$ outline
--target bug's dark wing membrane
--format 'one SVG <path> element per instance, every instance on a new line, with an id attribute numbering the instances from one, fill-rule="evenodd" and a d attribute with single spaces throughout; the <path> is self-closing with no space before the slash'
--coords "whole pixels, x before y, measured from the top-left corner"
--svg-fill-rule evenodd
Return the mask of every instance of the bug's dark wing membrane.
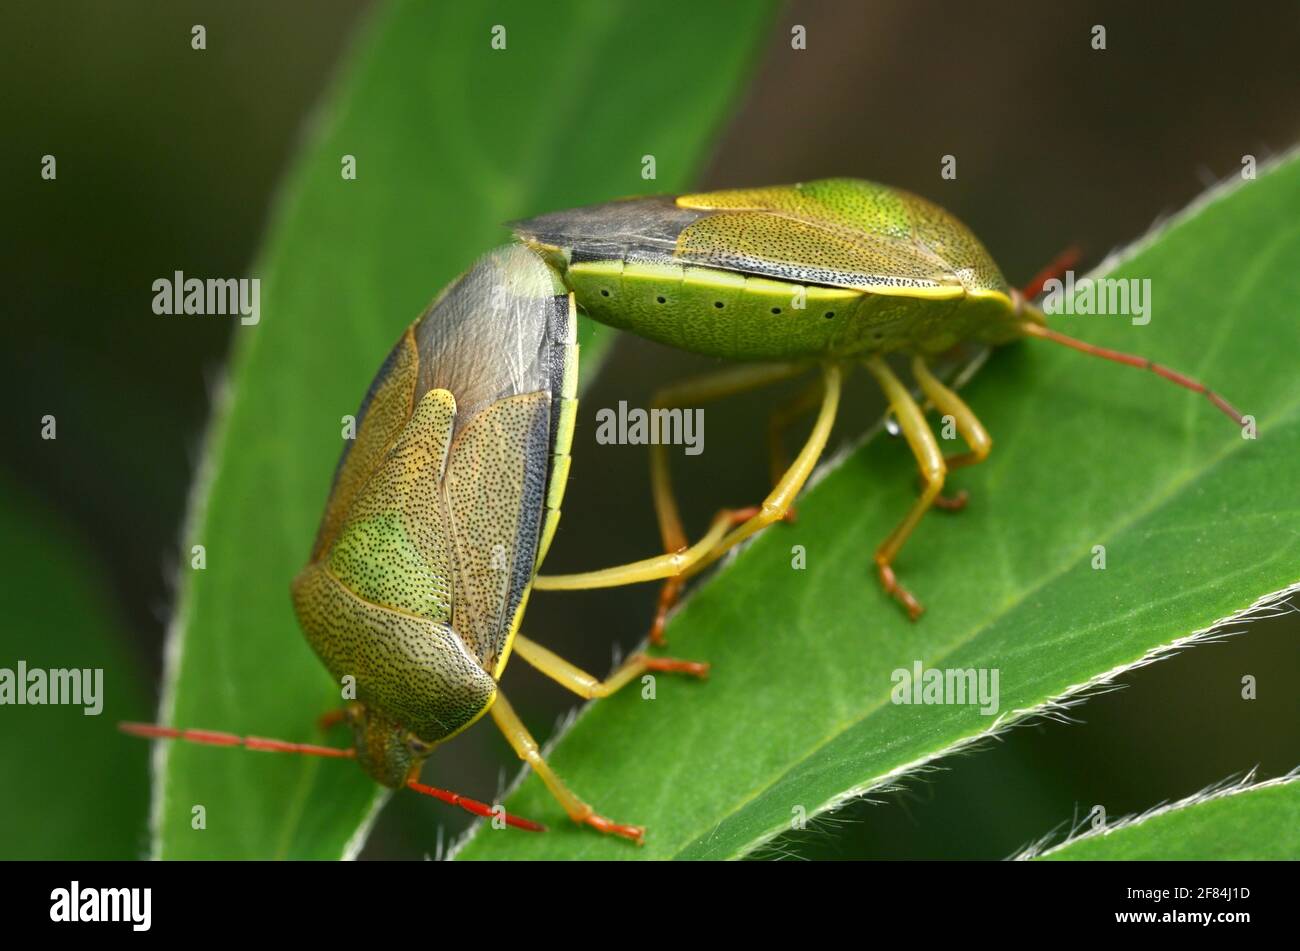
<path id="1" fill-rule="evenodd" d="M 515 233 L 528 242 L 571 251 L 573 261 L 615 259 L 645 261 L 671 260 L 682 232 L 709 212 L 679 208 L 671 196 L 653 196 L 644 198 L 626 199 L 547 214 L 509 224 Z"/>
<path id="2" fill-rule="evenodd" d="M 420 354 L 419 389 L 447 388 L 457 400 L 456 424 L 443 483 L 451 524 L 454 550 L 452 626 L 489 669 L 505 650 L 533 576 L 546 528 L 557 514 L 567 468 L 573 397 L 576 389 L 576 327 L 568 296 L 552 270 L 533 252 L 516 244 L 488 254 L 436 301 L 414 331 Z"/>
<path id="3" fill-rule="evenodd" d="M 551 326 L 557 298 L 566 292 L 550 268 L 533 252 L 513 244 L 488 253 L 437 298 L 413 330 L 420 360 L 416 399 L 433 387 L 452 391 L 457 403 L 457 433 L 489 403 L 509 396 L 550 390 L 552 373 Z"/>

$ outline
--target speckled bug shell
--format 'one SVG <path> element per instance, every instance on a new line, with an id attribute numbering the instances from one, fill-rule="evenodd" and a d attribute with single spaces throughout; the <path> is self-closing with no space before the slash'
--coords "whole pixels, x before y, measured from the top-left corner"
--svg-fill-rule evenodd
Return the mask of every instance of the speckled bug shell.
<path id="1" fill-rule="evenodd" d="M 360 407 L 355 440 L 342 453 L 309 563 L 292 584 L 295 609 L 307 639 L 335 678 L 353 677 L 366 720 L 356 731 L 361 764 L 384 784 L 400 785 L 411 762 L 402 738 L 410 734 L 431 745 L 465 728 L 490 707 L 536 571 L 556 526 L 568 467 L 576 391 L 577 355 L 573 302 L 552 271 L 536 254 L 517 244 L 488 254 L 452 285 L 406 330 L 383 364 Z"/>
<path id="2" fill-rule="evenodd" d="M 849 356 L 900 349 L 936 353 L 965 338 L 1000 344 L 1021 335 L 1013 299 L 1004 277 L 980 242 L 962 223 L 933 203 L 899 189 L 855 179 L 832 179 L 794 185 L 625 200 L 542 216 L 514 224 L 517 235 L 546 256 L 576 295 L 578 304 L 595 319 L 677 347 L 727 359 L 784 360 L 800 357 Z"/>

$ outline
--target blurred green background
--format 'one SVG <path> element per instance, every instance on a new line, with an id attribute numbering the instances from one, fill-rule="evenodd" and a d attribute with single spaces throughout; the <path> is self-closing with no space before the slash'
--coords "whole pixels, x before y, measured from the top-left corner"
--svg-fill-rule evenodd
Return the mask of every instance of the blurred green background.
<path id="1" fill-rule="evenodd" d="M 117 717 L 149 718 L 154 707 L 181 518 L 210 403 L 235 323 L 227 320 L 156 321 L 150 282 L 179 268 L 195 274 L 244 274 L 256 254 L 277 185 L 368 5 L 340 0 L 306 3 L 10 3 L 1 11 L 4 228 L 0 232 L 6 344 L 0 351 L 5 539 L 2 666 L 105 666 L 110 703 L 99 719 L 73 711 L 0 708 L 0 858 L 133 856 L 144 850 L 148 748 L 112 732 Z M 1015 3 L 854 2 L 790 4 L 777 18 L 759 71 L 698 184 L 725 188 L 849 174 L 899 185 L 937 200 L 975 228 L 1013 282 L 1025 280 L 1066 244 L 1080 243 L 1093 263 L 1240 166 L 1243 153 L 1263 158 L 1291 147 L 1300 131 L 1300 8 L 1292 3 L 1135 8 L 1123 3 L 1075 3 L 1058 10 Z M 1075 710 L 1083 725 L 1045 724 L 1016 730 L 980 754 L 964 756 L 877 803 L 856 805 L 779 848 L 811 857 L 1000 857 L 1101 802 L 1112 816 L 1148 807 L 1257 765 L 1266 778 L 1300 764 L 1299 621 L 1294 612 L 1123 678 L 1130 687 Z M 568 506 L 548 570 L 573 570 L 642 557 L 658 546 L 643 446 L 607 446 L 591 467 L 594 427 L 581 418 Z M 718 506 L 757 498 L 766 486 L 765 413 L 778 397 L 767 392 L 709 409 L 709 453 L 674 461 L 688 525 L 700 527 Z M 591 670 L 605 669 L 615 643 L 626 649 L 642 637 L 656 591 L 652 587 L 532 599 L 529 634 Z M 585 405 L 645 404 L 658 384 L 708 368 L 708 361 L 624 337 Z M 412 796 L 396 797 L 379 821 L 365 857 L 423 857 L 463 825 L 460 814 Z M 462 791 L 487 798 L 516 763 L 492 729 L 468 731 L 440 754 Z M 572 706 L 567 693 L 515 666 L 504 681 L 528 721 L 543 724 Z M 880 401 L 863 386 L 852 389 L 836 440 L 854 438 L 877 416 Z M 99 659 L 65 658 L 64 634 L 87 627 L 103 650 Z M 662 61 L 635 69 L 693 69 L 707 83 L 708 64 Z M 207 54 L 190 55 L 191 24 L 208 27 Z M 1260 699 L 1239 700 L 1242 674 L 1260 677 Z M 58 156 L 58 183 L 40 180 L 40 157 Z M 808 51 L 791 53 L 791 25 L 807 27 Z M 40 418 L 57 416 L 59 439 L 40 440 Z M 942 155 L 957 156 L 957 180 L 939 178 Z M 1106 26 L 1107 50 L 1090 48 L 1092 25 Z M 67 607 L 79 602 L 103 605 L 94 618 Z M 393 315 L 394 335 L 413 315 Z"/>

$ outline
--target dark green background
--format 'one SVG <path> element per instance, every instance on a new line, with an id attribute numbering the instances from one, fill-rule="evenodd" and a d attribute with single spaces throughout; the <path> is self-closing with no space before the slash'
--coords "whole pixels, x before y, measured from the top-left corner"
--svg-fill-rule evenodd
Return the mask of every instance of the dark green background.
<path id="1" fill-rule="evenodd" d="M 366 5 L 337 1 L 304 3 L 10 3 L 0 12 L 4 215 L 0 251 L 5 339 L 0 351 L 0 427 L 6 504 L 24 512 L 6 528 L 3 569 L 9 585 L 0 665 L 42 661 L 69 620 L 56 601 L 89 582 L 106 606 L 101 626 L 109 678 L 124 699 L 156 691 L 178 529 L 208 407 L 234 327 L 230 320 L 158 321 L 149 310 L 152 280 L 171 273 L 242 274 L 253 260 L 278 181 Z M 1078 241 L 1095 261 L 1239 166 L 1244 152 L 1261 158 L 1292 145 L 1300 128 L 1300 17 L 1293 3 L 1239 5 L 1075 3 L 1062 10 L 1011 4 L 899 2 L 794 4 L 777 21 L 760 71 L 699 184 L 720 187 L 853 174 L 899 185 L 938 200 L 979 232 L 1013 282 L 1025 279 L 1064 245 Z M 1123 678 L 1132 688 L 1100 698 L 1075 713 L 1086 724 L 1022 727 L 980 755 L 964 756 L 878 805 L 859 805 L 783 848 L 803 854 L 869 857 L 1000 857 L 1101 802 L 1112 817 L 1179 796 L 1257 764 L 1265 778 L 1300 764 L 1295 614 Z M 0 857 L 133 855 L 143 847 L 145 748 L 112 737 L 110 716 L 50 725 L 0 709 L 5 782 L 21 776 L 31 792 L 0 815 Z M 657 546 L 643 447 L 602 447 L 593 466 L 594 428 L 587 414 L 580 421 L 570 502 L 548 569 L 568 570 L 640 557 Z M 764 413 L 776 398 L 770 392 L 709 410 L 706 454 L 676 463 L 688 524 L 699 528 L 717 506 L 752 500 L 765 488 Z M 529 633 L 592 670 L 605 669 L 613 642 L 628 647 L 641 637 L 655 591 L 644 589 L 533 598 Z M 642 341 L 623 339 L 584 405 L 645 404 L 654 388 L 709 364 Z M 380 822 L 366 856 L 418 856 L 435 851 L 438 827 L 460 828 L 460 814 L 412 796 L 396 798 Z M 492 729 L 470 731 L 439 755 L 457 759 L 461 790 L 487 798 L 515 761 Z M 140 801 L 133 828 L 66 830 L 81 802 L 60 793 L 74 783 L 89 791 L 109 784 Z M 507 672 L 508 693 L 540 734 L 571 702 L 566 694 L 524 669 Z M 835 439 L 851 438 L 873 420 L 880 401 L 859 385 Z M 25 774 L 26 751 L 38 743 L 68 745 L 66 771 Z M 1245 704 L 1223 687 L 1223 669 L 1258 673 L 1262 698 Z M 658 70 L 695 70 L 708 82 L 708 63 L 645 63 L 647 83 Z M 790 24 L 807 26 L 809 50 L 790 52 Z M 58 183 L 39 179 L 42 154 L 58 155 Z M 207 25 L 208 51 L 192 54 L 189 27 Z M 58 416 L 59 440 L 39 440 L 39 419 Z M 957 156 L 958 180 L 939 179 L 941 155 Z M 1107 26 L 1108 50 L 1090 49 L 1090 27 Z M 123 702 L 127 715 L 147 715 L 147 701 Z"/>

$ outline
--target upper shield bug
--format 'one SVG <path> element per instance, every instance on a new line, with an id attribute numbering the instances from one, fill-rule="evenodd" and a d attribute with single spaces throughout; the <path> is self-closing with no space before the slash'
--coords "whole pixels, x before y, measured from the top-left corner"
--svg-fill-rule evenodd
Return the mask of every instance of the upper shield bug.
<path id="1" fill-rule="evenodd" d="M 831 179 L 796 185 L 631 199 L 549 214 L 513 224 L 517 235 L 551 262 L 584 311 L 600 321 L 672 346 L 745 364 L 659 392 L 655 407 L 690 406 L 816 369 L 821 373 L 812 390 L 773 418 L 774 488 L 753 516 L 665 582 L 651 636 L 661 643 L 664 619 L 685 577 L 696 573 L 741 541 L 786 515 L 822 452 L 836 414 L 843 375 L 860 362 L 878 382 L 920 468 L 921 495 L 874 554 L 881 583 L 915 621 L 923 607 L 895 575 L 894 560 L 929 507 L 960 508 L 966 495 L 948 499 L 940 495 L 949 471 L 985 460 L 993 441 L 970 407 L 930 370 L 929 359 L 963 341 L 999 346 L 1027 336 L 1057 342 L 1094 356 L 1145 369 L 1203 395 L 1240 425 L 1243 417 L 1226 401 L 1199 382 L 1146 359 L 1087 344 L 1049 328 L 1042 310 L 1032 303 L 1050 272 L 1020 291 L 1011 288 L 992 258 L 968 228 L 940 207 L 911 193 L 862 180 Z M 952 418 L 969 451 L 945 457 L 910 391 L 884 359 L 892 352 L 910 355 L 912 374 L 929 404 Z M 664 546 L 671 552 L 684 548 L 685 537 L 671 487 L 665 447 L 651 446 L 654 498 Z M 810 437 L 788 468 L 780 457 L 779 431 L 797 413 L 819 407 Z M 622 583 L 627 576 L 613 571 L 537 578 L 537 588 L 563 589 Z"/>

